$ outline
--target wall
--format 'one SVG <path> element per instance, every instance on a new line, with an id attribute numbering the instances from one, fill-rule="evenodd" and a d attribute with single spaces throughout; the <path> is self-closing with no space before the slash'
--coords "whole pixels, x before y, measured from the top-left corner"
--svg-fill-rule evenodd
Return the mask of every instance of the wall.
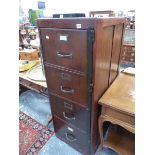
<path id="1" fill-rule="evenodd" d="M 102 10 L 100 11 L 105 10 L 122 11 L 127 11 L 131 9 L 135 9 L 134 4 L 134 0 L 125 0 L 127 1 L 121 0 L 88 0 L 90 1 L 84 0 L 40 0 L 41 1 L 45 1 L 46 5 L 45 15 L 49 16 L 55 13 L 71 13 L 82 12 L 86 13 L 87 17 L 89 15 L 89 11 Z M 28 11 L 28 9 L 37 9 L 37 2 L 38 0 L 21 0 L 22 6 L 25 13 L 29 12 Z"/>
<path id="2" fill-rule="evenodd" d="M 21 3 L 22 10 L 25 12 L 23 13 L 28 15 L 28 10 L 31 9 L 37 10 L 38 8 L 38 3 L 36 3 L 40 0 L 20 0 L 20 1 L 19 5 Z M 43 1 L 45 0 L 41 0 L 39 1 Z"/>

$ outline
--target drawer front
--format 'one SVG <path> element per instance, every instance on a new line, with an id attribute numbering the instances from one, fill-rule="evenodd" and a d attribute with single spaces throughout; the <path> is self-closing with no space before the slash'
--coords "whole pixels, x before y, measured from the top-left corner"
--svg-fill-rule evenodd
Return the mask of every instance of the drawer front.
<path id="1" fill-rule="evenodd" d="M 76 70 L 83 72 L 86 72 L 87 68 L 86 66 L 87 64 L 87 31 L 85 30 L 80 30 L 72 29 L 68 30 L 62 29 L 42 28 L 40 30 L 41 37 L 42 51 L 42 53 L 44 61 L 52 64 L 64 67 L 71 69 Z"/>
<path id="2" fill-rule="evenodd" d="M 124 46 L 123 49 L 123 51 L 128 52 L 135 52 L 135 46 Z"/>
<path id="3" fill-rule="evenodd" d="M 65 124 L 65 122 L 59 118 L 55 116 L 53 118 L 54 122 L 55 132 L 56 132 L 56 136 L 71 146 L 79 151 L 84 154 L 90 155 L 89 150 L 89 143 L 88 134 L 86 134 L 82 132 L 76 128 L 73 128 L 72 126 Z"/>
<path id="4" fill-rule="evenodd" d="M 50 95 L 51 106 L 52 108 L 52 113 L 67 122 L 67 123 L 72 125 L 86 132 L 89 130 L 90 125 L 89 112 L 86 110 L 87 109 L 80 106 L 76 105 L 71 102 L 69 102 L 66 100 L 64 100 L 60 98 L 53 96 L 55 95 Z"/>
<path id="5" fill-rule="evenodd" d="M 122 54 L 122 56 L 135 57 L 135 52 L 125 52 L 125 50 Z"/>
<path id="6" fill-rule="evenodd" d="M 135 60 L 135 57 L 129 56 L 122 56 L 122 60 L 124 61 L 133 62 L 134 64 Z"/>
<path id="7" fill-rule="evenodd" d="M 67 99 L 69 99 L 83 105 L 86 105 L 86 94 L 87 90 L 86 85 L 86 77 L 71 73 L 66 71 L 53 68 L 45 65 L 46 79 L 47 79 L 48 91 L 52 93 L 52 94 L 56 94 L 63 97 Z"/>
<path id="8" fill-rule="evenodd" d="M 119 111 L 117 111 L 113 109 L 105 107 L 103 108 L 102 109 L 102 113 L 103 115 L 107 115 L 114 118 L 115 119 L 117 119 L 124 122 L 129 124 L 133 126 L 135 125 L 135 117 L 130 115 L 128 115 Z"/>
<path id="9" fill-rule="evenodd" d="M 135 47 L 133 46 L 124 46 L 123 49 L 122 56 L 121 60 L 123 61 L 132 62 L 130 63 L 135 63 Z"/>

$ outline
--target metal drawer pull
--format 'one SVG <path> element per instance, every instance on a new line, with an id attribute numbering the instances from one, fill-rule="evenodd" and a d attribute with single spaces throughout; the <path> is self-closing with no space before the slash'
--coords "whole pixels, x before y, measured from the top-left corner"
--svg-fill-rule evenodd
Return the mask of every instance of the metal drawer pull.
<path id="1" fill-rule="evenodd" d="M 61 78 L 62 80 L 66 80 L 71 81 L 71 75 L 70 75 L 66 73 L 61 73 Z"/>
<path id="2" fill-rule="evenodd" d="M 65 53 L 57 52 L 57 57 L 62 58 L 72 58 L 72 54 L 68 53 Z"/>
<path id="3" fill-rule="evenodd" d="M 75 120 L 75 117 L 70 117 L 66 115 L 70 115 L 65 112 L 63 112 L 63 115 L 65 119 L 70 120 Z"/>
<path id="4" fill-rule="evenodd" d="M 67 89 L 69 88 L 65 88 L 62 86 L 60 86 L 61 91 L 65 93 L 74 93 L 74 89 L 69 89 L 71 88 Z"/>
<path id="5" fill-rule="evenodd" d="M 69 133 L 65 133 L 66 137 L 67 140 L 71 142 L 72 142 L 77 140 L 74 135 Z"/>
<path id="6" fill-rule="evenodd" d="M 64 102 L 64 107 L 71 110 L 73 109 L 73 106 L 70 104 L 66 102 Z"/>

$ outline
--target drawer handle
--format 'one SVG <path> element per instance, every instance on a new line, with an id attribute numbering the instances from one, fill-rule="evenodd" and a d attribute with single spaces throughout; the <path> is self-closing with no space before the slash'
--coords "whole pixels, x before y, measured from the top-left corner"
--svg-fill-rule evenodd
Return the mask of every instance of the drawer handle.
<path id="1" fill-rule="evenodd" d="M 76 141 L 77 140 L 73 134 L 68 133 L 64 134 L 66 135 L 66 139 L 71 142 Z"/>
<path id="2" fill-rule="evenodd" d="M 65 93 L 74 93 L 74 89 L 70 89 L 69 87 L 70 90 L 67 89 L 69 88 L 65 89 L 63 86 L 60 86 L 61 91 Z"/>
<path id="3" fill-rule="evenodd" d="M 71 110 L 73 109 L 73 106 L 70 104 L 66 102 L 64 102 L 64 107 Z"/>
<path id="4" fill-rule="evenodd" d="M 70 117 L 66 115 L 70 115 L 65 112 L 63 112 L 63 115 L 65 119 L 70 120 L 75 120 L 75 117 Z"/>
<path id="5" fill-rule="evenodd" d="M 72 54 L 68 53 L 70 54 L 66 54 L 59 52 L 57 52 L 57 57 L 62 58 L 72 58 Z"/>
<path id="6" fill-rule="evenodd" d="M 71 75 L 70 75 L 66 73 L 61 73 L 61 78 L 62 80 L 66 80 L 71 81 Z"/>

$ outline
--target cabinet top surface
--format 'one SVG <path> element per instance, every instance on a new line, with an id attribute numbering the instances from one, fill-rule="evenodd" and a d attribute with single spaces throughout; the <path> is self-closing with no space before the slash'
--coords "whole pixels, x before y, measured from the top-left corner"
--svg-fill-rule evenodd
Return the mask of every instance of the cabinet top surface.
<path id="1" fill-rule="evenodd" d="M 38 18 L 37 21 L 40 22 L 48 21 L 49 22 L 60 22 L 60 21 L 64 22 L 68 21 L 67 22 L 75 21 L 80 22 L 78 21 L 85 22 L 90 21 L 91 22 L 102 21 L 106 22 L 115 21 L 120 21 L 124 22 L 125 18 L 123 17 L 105 17 L 101 18 L 103 17 L 98 18 L 94 17 L 89 18 L 83 17 L 77 17 L 75 18 Z"/>
<path id="2" fill-rule="evenodd" d="M 102 97 L 100 98 L 99 103 L 99 104 L 107 106 L 112 108 L 118 110 L 134 115 L 135 113 L 135 75 L 131 75 L 124 73 L 120 73 L 118 76 Z"/>
<path id="3" fill-rule="evenodd" d="M 118 20 L 122 19 L 125 19 L 125 17 L 97 17 L 99 18 L 95 17 L 73 17 L 69 18 L 38 18 L 38 20 L 105 20 L 118 19 L 116 20 L 120 19 Z"/>
<path id="4" fill-rule="evenodd" d="M 125 23 L 125 18 L 112 17 L 102 18 L 95 18 L 91 17 L 91 18 L 82 17 L 78 18 L 80 17 L 76 18 L 39 18 L 37 19 L 37 23 L 38 27 L 43 28 L 73 28 L 83 29 L 84 28 L 94 28 L 96 23 L 100 23 L 103 26 L 115 25 L 118 24 Z M 78 24 L 78 27 L 76 27 L 77 25 L 75 24 Z M 79 25 L 80 24 L 82 25 Z"/>

